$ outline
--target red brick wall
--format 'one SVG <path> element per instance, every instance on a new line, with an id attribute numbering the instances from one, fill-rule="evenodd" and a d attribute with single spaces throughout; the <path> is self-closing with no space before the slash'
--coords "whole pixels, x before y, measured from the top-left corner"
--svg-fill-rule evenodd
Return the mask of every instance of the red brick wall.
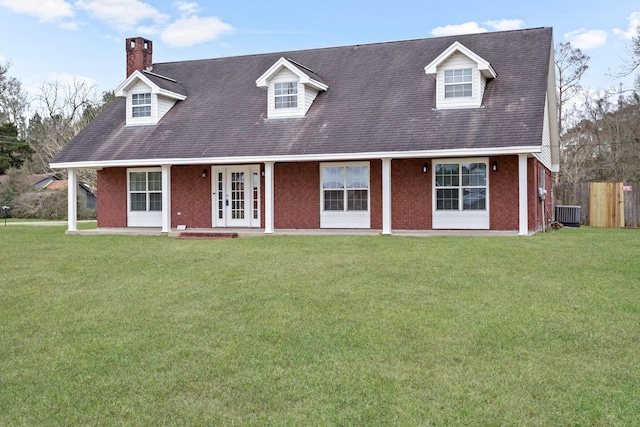
<path id="1" fill-rule="evenodd" d="M 403 160 L 393 160 L 391 166 L 392 208 L 392 229 L 403 230 L 428 230 L 432 228 L 432 165 L 430 160 L 418 159 L 405 159 Z M 429 167 L 426 174 L 421 171 L 425 161 Z"/>
<path id="2" fill-rule="evenodd" d="M 127 185 L 126 168 L 108 168 L 97 171 L 97 184 L 98 188 L 97 201 L 97 227 L 127 227 Z"/>
<path id="3" fill-rule="evenodd" d="M 382 160 L 370 160 L 370 183 L 369 181 L 370 188 L 370 228 L 375 229 L 382 229 Z"/>
<path id="4" fill-rule="evenodd" d="M 490 229 L 495 230 L 519 230 L 519 186 L 518 155 L 512 156 L 489 157 L 489 191 L 490 213 Z M 498 170 L 494 172 L 492 168 L 493 161 L 497 161 Z"/>
<path id="5" fill-rule="evenodd" d="M 318 162 L 276 163 L 274 173 L 274 229 L 316 229 L 320 227 L 320 171 Z M 264 207 L 264 191 L 261 203 Z"/>
<path id="6" fill-rule="evenodd" d="M 212 227 L 212 204 L 211 171 L 209 166 L 173 166 L 171 169 L 171 185 L 172 189 L 171 200 L 171 227 L 174 228 L 180 225 L 185 225 L 189 228 L 208 228 Z M 202 174 L 203 169 L 207 169 L 207 177 L 203 179 Z"/>

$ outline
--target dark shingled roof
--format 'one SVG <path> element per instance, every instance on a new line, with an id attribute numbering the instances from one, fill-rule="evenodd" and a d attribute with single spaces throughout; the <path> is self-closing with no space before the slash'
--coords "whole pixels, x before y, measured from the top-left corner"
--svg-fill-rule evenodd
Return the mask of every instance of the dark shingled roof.
<path id="1" fill-rule="evenodd" d="M 124 160 L 307 155 L 337 153 L 397 152 L 419 150 L 476 149 L 541 145 L 550 58 L 553 43 L 551 27 L 533 29 L 413 40 L 202 60 L 154 64 L 152 73 L 171 78 L 174 82 L 147 74 L 157 84 L 188 96 L 187 100 L 180 101 L 154 126 L 125 126 L 125 99 L 116 99 L 67 146 L 53 159 L 52 163 L 117 161 Z M 499 75 L 487 84 L 481 108 L 436 110 L 435 80 L 424 73 L 424 68 L 456 40 L 489 62 Z M 267 119 L 267 91 L 256 86 L 256 80 L 277 61 L 282 56 L 307 67 L 330 88 L 319 94 L 304 118 Z"/>

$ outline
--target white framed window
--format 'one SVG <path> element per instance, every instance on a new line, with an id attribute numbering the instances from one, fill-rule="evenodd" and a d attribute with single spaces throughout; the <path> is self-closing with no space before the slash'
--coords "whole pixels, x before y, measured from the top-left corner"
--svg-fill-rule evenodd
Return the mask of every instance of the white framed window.
<path id="1" fill-rule="evenodd" d="M 455 163 L 435 163 L 436 211 L 483 211 L 487 210 L 487 173 L 488 167 L 487 162 L 469 162 Z"/>
<path id="2" fill-rule="evenodd" d="M 322 205 L 324 211 L 368 211 L 369 207 L 369 170 L 368 165 L 343 165 L 339 166 L 322 166 L 322 195 L 323 201 Z"/>
<path id="3" fill-rule="evenodd" d="M 471 97 L 473 96 L 472 77 L 472 68 L 465 68 L 463 69 L 452 69 L 444 71 L 445 82 L 445 98 L 456 98 Z"/>
<path id="4" fill-rule="evenodd" d="M 489 159 L 485 157 L 479 158 L 467 158 L 439 159 L 433 162 L 432 221 L 433 229 L 489 229 L 490 225 L 489 198 L 489 176 L 488 171 Z"/>
<path id="5" fill-rule="evenodd" d="M 161 170 L 130 170 L 128 174 L 129 212 L 158 212 L 162 211 L 162 174 Z"/>
<path id="6" fill-rule="evenodd" d="M 346 162 L 342 163 L 320 163 L 320 228 L 370 228 L 370 162 Z"/>
<path id="7" fill-rule="evenodd" d="M 137 93 L 132 95 L 131 102 L 132 100 L 132 118 L 145 117 L 151 117 L 151 93 Z"/>
<path id="8" fill-rule="evenodd" d="M 274 105 L 275 109 L 296 108 L 298 107 L 298 82 L 283 82 L 281 83 L 274 83 Z"/>

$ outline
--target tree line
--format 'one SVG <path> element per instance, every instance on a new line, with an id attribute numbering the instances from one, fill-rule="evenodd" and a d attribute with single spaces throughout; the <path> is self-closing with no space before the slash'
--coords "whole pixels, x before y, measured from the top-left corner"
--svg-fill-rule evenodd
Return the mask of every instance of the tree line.
<path id="1" fill-rule="evenodd" d="M 599 182 L 640 182 L 640 76 L 637 72 L 640 65 L 640 25 L 632 41 L 627 58 L 618 73 L 612 76 L 612 83 L 618 77 L 635 76 L 633 87 L 629 89 L 614 86 L 604 89 L 594 89 L 582 87 L 580 81 L 587 69 L 590 58 L 579 49 L 572 47 L 569 42 L 556 45 L 555 54 L 558 113 L 558 120 L 560 135 L 560 171 L 557 177 L 557 182 L 574 183 Z"/>

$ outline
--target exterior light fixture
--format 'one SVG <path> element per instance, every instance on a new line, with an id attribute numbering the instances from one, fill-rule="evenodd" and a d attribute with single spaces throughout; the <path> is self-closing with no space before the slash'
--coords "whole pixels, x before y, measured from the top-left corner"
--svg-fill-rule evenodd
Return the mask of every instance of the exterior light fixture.
<path id="1" fill-rule="evenodd" d="M 498 170 L 498 166 L 497 161 L 493 161 L 492 166 L 492 171 L 497 172 Z"/>
<path id="2" fill-rule="evenodd" d="M 206 178 L 207 176 L 207 169 L 203 169 L 202 172 L 202 178 Z"/>
<path id="3" fill-rule="evenodd" d="M 422 167 L 422 173 L 427 173 L 428 171 L 428 164 L 425 162 Z"/>

